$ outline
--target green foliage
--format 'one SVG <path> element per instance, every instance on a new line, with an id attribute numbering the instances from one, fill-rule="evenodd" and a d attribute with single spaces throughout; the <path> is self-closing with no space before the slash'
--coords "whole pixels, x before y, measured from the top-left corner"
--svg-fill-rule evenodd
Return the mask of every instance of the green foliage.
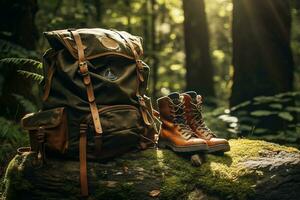
<path id="1" fill-rule="evenodd" d="M 0 147 L 1 145 L 0 152 L 0 177 L 3 172 L 2 170 L 3 170 L 6 164 L 9 160 L 13 156 L 16 154 L 16 149 L 19 147 L 24 146 L 28 146 L 29 143 L 27 134 L 24 133 L 21 129 L 20 125 L 17 124 L 2 117 L 0 117 Z"/>
<path id="2" fill-rule="evenodd" d="M 16 71 L 28 78 L 31 78 L 36 81 L 41 82 L 43 79 L 42 73 L 42 63 L 36 60 L 31 59 L 27 58 L 5 58 L 0 60 L 0 67 L 4 68 L 7 67 L 14 67 L 19 70 Z M 27 71 L 22 69 L 32 69 L 33 71 L 34 72 Z"/>
<path id="3" fill-rule="evenodd" d="M 14 57 L 25 57 L 36 58 L 37 56 L 36 52 L 27 50 L 24 48 L 18 45 L 12 43 L 8 41 L 0 39 L 0 60 L 1 58 Z"/>
<path id="4" fill-rule="evenodd" d="M 257 110 L 252 112 L 251 111 L 250 115 L 258 117 L 265 116 L 269 116 L 273 114 L 275 114 L 275 112 L 273 112 L 266 110 Z"/>
<path id="5" fill-rule="evenodd" d="M 16 94 L 12 94 L 18 101 L 23 107 L 25 110 L 25 111 L 29 113 L 36 112 L 38 111 L 37 105 L 36 105 L 29 100 L 24 97 L 24 96 Z"/>
<path id="6" fill-rule="evenodd" d="M 288 93 L 283 93 L 272 96 L 262 96 L 256 97 L 249 101 L 244 102 L 224 112 L 224 108 L 215 116 L 228 124 L 223 129 L 239 136 L 247 136 L 247 137 L 263 139 L 270 141 L 299 147 L 300 137 L 299 115 L 300 111 L 299 107 L 300 101 L 300 92 L 286 92 Z"/>
<path id="7" fill-rule="evenodd" d="M 27 78 L 29 78 L 33 80 L 39 82 L 37 83 L 41 83 L 43 81 L 44 77 L 41 75 L 36 73 L 23 70 L 17 70 L 17 72 Z"/>
<path id="8" fill-rule="evenodd" d="M 24 58 L 3 58 L 5 59 L 1 59 L 0 62 L 1 65 L 12 65 L 20 67 L 27 66 L 31 66 L 37 69 L 42 69 L 42 63 L 38 61 L 32 59 Z"/>

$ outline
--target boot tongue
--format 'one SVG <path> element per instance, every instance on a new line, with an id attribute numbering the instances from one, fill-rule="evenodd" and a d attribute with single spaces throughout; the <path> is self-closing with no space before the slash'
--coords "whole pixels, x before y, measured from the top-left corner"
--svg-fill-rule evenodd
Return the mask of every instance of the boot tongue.
<path id="1" fill-rule="evenodd" d="M 178 123 L 183 123 L 185 122 L 183 116 L 184 111 L 182 106 L 179 106 L 176 110 L 176 115 L 177 115 L 176 119 Z M 175 105 L 179 105 L 181 103 L 180 94 L 176 92 L 172 93 L 171 92 L 168 96 L 172 101 Z"/>
<path id="2" fill-rule="evenodd" d="M 175 104 L 179 104 L 180 102 L 180 94 L 176 92 L 172 93 L 171 92 L 168 96 L 173 102 Z"/>
<path id="3" fill-rule="evenodd" d="M 193 103 L 197 103 L 197 93 L 194 91 L 189 91 L 185 93 L 188 94 L 191 98 Z"/>
<path id="4" fill-rule="evenodd" d="M 188 94 L 192 99 L 196 99 L 197 97 L 197 93 L 194 91 L 189 91 L 185 93 Z"/>

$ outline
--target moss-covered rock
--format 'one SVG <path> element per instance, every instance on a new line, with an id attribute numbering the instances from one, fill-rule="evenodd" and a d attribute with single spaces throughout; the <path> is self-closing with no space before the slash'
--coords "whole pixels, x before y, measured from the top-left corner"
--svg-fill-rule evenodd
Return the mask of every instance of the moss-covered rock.
<path id="1" fill-rule="evenodd" d="M 88 166 L 89 187 L 90 195 L 87 199 L 103 199 L 107 200 L 122 199 L 187 199 L 191 200 L 206 199 L 295 199 L 300 196 L 300 152 L 296 149 L 257 140 L 238 139 L 230 140 L 231 150 L 223 155 L 208 155 L 204 157 L 204 163 L 198 167 L 193 167 L 186 156 L 179 156 L 170 151 L 151 149 L 136 153 L 130 153 L 105 164 L 90 162 Z M 36 166 L 33 153 L 27 153 L 22 155 L 17 155 L 9 164 L 3 183 L 3 193 L 8 200 L 15 199 L 80 199 L 79 170 L 79 162 L 75 161 L 50 160 L 42 167 Z"/>

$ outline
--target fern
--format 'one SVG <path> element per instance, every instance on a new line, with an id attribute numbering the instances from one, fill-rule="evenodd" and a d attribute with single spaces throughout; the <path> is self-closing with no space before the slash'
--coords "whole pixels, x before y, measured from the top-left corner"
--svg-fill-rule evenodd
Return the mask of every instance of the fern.
<path id="1" fill-rule="evenodd" d="M 26 112 L 36 112 L 38 109 L 36 105 L 29 100 L 24 97 L 24 96 L 16 94 L 12 94 L 17 100 L 24 108 Z"/>
<path id="2" fill-rule="evenodd" d="M 39 82 L 37 83 L 41 83 L 42 82 L 44 77 L 41 75 L 37 73 L 27 71 L 23 70 L 17 70 L 18 73 L 25 76 L 27 78 L 31 78 L 33 80 Z"/>
<path id="3" fill-rule="evenodd" d="M 33 51 L 26 50 L 26 49 L 18 45 L 12 43 L 8 41 L 0 39 L 0 58 L 13 57 L 23 57 L 38 58 L 37 54 Z"/>
<path id="4" fill-rule="evenodd" d="M 41 83 L 44 77 L 41 75 L 42 73 L 43 64 L 40 62 L 32 59 L 24 58 L 3 58 L 5 59 L 0 59 L 0 67 L 3 66 L 11 65 L 14 66 L 20 70 L 17 70 L 18 73 L 25 76 L 27 78 L 31 78 L 31 79 L 40 83 Z M 33 68 L 33 71 L 31 71 L 23 70 L 24 66 L 30 67 Z"/>
<path id="5" fill-rule="evenodd" d="M 0 60 L 0 65 L 13 65 L 19 68 L 21 67 L 19 66 L 31 66 L 37 69 L 42 69 L 42 65 L 43 66 L 41 62 L 31 59 L 25 58 L 24 58 L 5 58 Z"/>

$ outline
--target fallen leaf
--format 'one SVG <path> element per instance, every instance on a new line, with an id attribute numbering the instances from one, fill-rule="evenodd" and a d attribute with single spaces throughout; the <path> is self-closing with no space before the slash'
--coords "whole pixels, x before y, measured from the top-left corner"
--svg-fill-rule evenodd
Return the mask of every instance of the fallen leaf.
<path id="1" fill-rule="evenodd" d="M 126 166 L 123 167 L 123 171 L 126 175 L 128 172 L 128 167 Z"/>
<path id="2" fill-rule="evenodd" d="M 116 187 L 118 182 L 114 181 L 107 181 L 106 184 L 107 187 L 112 188 Z"/>
<path id="3" fill-rule="evenodd" d="M 153 190 L 149 192 L 149 196 L 154 197 L 158 197 L 160 194 L 160 190 Z"/>

